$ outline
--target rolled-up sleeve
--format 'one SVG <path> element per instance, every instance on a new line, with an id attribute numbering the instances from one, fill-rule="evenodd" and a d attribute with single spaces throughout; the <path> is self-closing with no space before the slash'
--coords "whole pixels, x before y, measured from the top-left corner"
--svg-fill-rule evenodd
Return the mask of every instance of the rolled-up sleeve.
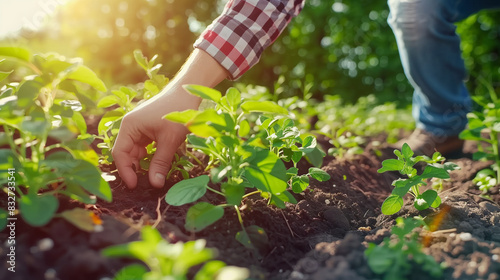
<path id="1" fill-rule="evenodd" d="M 194 47 L 204 50 L 221 64 L 230 74 L 230 79 L 237 79 L 259 61 L 262 52 L 277 39 L 292 18 L 300 12 L 304 4 L 304 0 L 230 0 L 225 7 L 221 15 L 211 23 L 195 42 Z"/>

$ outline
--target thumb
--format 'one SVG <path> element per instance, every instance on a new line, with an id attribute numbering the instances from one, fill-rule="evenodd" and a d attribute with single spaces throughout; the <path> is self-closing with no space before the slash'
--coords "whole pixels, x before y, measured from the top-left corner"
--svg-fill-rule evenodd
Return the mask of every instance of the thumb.
<path id="1" fill-rule="evenodd" d="M 153 157 L 150 165 L 149 174 L 149 179 L 150 183 L 153 187 L 160 188 L 164 186 L 165 182 L 166 175 L 171 167 L 171 163 L 175 149 L 171 146 L 159 146 L 156 151 Z"/>

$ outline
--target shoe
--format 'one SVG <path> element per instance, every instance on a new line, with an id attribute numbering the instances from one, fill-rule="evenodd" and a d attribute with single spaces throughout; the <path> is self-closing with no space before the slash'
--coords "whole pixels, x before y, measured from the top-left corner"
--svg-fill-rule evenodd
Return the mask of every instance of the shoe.
<path id="1" fill-rule="evenodd" d="M 417 129 L 407 138 L 405 138 L 390 146 L 400 150 L 405 142 L 407 143 L 414 152 L 418 155 L 423 155 L 431 157 L 436 151 L 440 152 L 444 156 L 446 156 L 457 152 L 461 152 L 464 144 L 464 140 L 458 138 L 458 135 L 452 136 L 437 136 L 429 132 L 422 129 Z"/>

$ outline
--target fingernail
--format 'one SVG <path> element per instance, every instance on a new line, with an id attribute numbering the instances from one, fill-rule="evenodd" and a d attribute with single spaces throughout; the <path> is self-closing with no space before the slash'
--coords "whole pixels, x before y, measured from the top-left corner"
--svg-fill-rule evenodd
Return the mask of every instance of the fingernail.
<path id="1" fill-rule="evenodd" d="M 155 181 L 159 184 L 164 184 L 165 180 L 165 175 L 164 175 L 160 173 L 156 173 L 155 176 Z"/>

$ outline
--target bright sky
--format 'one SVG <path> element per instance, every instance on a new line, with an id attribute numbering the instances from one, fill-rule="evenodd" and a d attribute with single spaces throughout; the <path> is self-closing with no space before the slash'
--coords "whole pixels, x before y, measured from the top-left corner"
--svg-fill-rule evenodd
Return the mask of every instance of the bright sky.
<path id="1" fill-rule="evenodd" d="M 0 0 L 0 37 L 5 37 L 3 36 L 14 34 L 23 27 L 31 29 L 37 29 L 41 27 L 46 17 L 54 14 L 57 7 L 58 6 L 67 2 L 69 0 Z"/>

